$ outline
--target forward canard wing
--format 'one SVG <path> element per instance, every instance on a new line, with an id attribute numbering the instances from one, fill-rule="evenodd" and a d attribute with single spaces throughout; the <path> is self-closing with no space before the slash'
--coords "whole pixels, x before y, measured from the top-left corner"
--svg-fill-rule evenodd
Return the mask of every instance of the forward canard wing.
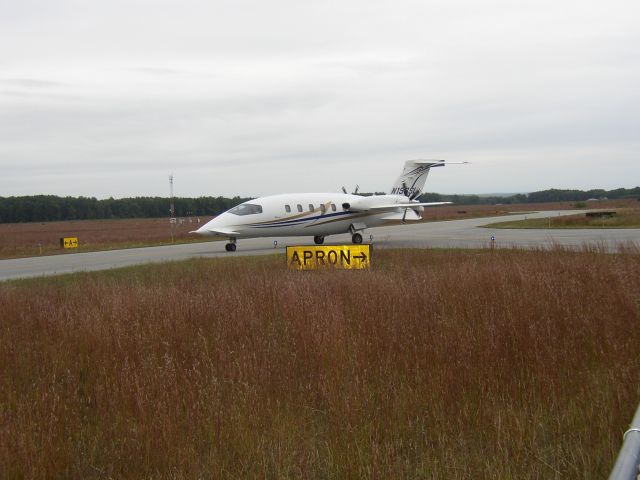
<path id="1" fill-rule="evenodd" d="M 210 228 L 206 228 L 206 225 L 195 231 L 191 231 L 188 233 L 195 233 L 207 235 L 217 235 L 230 237 L 237 236 L 238 232 L 232 230 L 227 228 L 220 228 L 218 227 L 214 229 Z"/>

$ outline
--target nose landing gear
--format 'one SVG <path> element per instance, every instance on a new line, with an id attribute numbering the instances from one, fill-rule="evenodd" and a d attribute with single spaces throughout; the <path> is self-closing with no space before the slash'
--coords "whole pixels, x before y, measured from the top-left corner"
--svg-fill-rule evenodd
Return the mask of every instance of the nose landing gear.
<path id="1" fill-rule="evenodd" d="M 314 243 L 318 245 L 322 245 L 324 242 L 325 238 L 326 237 L 322 236 L 317 235 L 319 236 L 314 236 Z"/>

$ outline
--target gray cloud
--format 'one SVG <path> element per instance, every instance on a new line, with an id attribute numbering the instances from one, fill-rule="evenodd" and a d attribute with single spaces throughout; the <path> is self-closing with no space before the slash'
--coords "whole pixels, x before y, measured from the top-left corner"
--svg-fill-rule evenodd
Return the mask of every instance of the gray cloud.
<path id="1" fill-rule="evenodd" d="M 163 76 L 172 75 L 179 75 L 187 73 L 187 72 L 177 69 L 161 67 L 155 67 L 149 66 L 147 67 L 133 67 L 129 69 L 134 72 L 138 72 L 145 73 L 151 75 Z"/>
<path id="2" fill-rule="evenodd" d="M 22 87 L 28 89 L 47 89 L 55 87 L 64 86 L 60 83 L 46 80 L 27 78 L 0 79 L 0 84 L 5 85 L 12 87 Z"/>
<path id="3" fill-rule="evenodd" d="M 26 5 L 0 1 L 0 167 L 0 195 L 45 193 L 117 196 L 166 194 L 166 176 L 175 173 L 177 191 L 184 195 L 256 195 L 290 191 L 334 190 L 357 182 L 366 190 L 386 190 L 407 158 L 427 157 L 474 161 L 472 165 L 435 171 L 427 184 L 430 189 L 449 192 L 527 191 L 551 187 L 577 188 L 635 186 L 640 176 L 637 133 L 640 129 L 640 40 L 635 21 L 640 7 L 621 0 L 601 4 L 592 0 L 574 4 L 543 1 L 521 6 L 506 1 L 472 2 L 369 1 L 305 3 L 291 0 L 220 2 L 120 1 L 89 4 L 60 0 L 53 9 L 50 2 L 31 0 Z"/>

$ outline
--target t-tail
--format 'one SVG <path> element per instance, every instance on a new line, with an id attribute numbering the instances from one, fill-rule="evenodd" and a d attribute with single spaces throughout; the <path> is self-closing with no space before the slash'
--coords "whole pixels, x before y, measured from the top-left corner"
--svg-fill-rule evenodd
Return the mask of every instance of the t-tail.
<path id="1" fill-rule="evenodd" d="M 431 168 L 445 166 L 445 160 L 409 160 L 404 165 L 403 172 L 393 185 L 390 194 L 395 195 L 401 195 L 413 198 L 419 196 L 422 192 L 428 175 Z"/>

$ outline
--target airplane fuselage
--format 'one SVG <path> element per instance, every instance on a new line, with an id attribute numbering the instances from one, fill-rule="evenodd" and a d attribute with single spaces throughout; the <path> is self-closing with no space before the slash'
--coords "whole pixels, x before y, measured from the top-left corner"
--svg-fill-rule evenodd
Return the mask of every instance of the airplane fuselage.
<path id="1" fill-rule="evenodd" d="M 343 205 L 362 201 L 363 196 L 335 193 L 301 193 L 299 194 L 286 194 L 263 197 L 246 202 L 250 207 L 247 212 L 230 210 L 218 216 L 199 229 L 198 233 L 208 235 L 232 236 L 238 238 L 302 236 L 300 235 L 325 236 L 348 232 L 352 225 L 362 223 L 369 227 L 378 226 L 390 217 L 390 212 L 377 213 L 364 211 L 355 212 L 344 209 Z M 400 203 L 407 198 L 399 195 L 383 195 L 369 198 L 372 204 Z"/>
<path id="2" fill-rule="evenodd" d="M 422 190 L 429 172 L 431 168 L 444 166 L 444 160 L 410 160 L 405 163 L 402 172 L 391 188 L 391 193 L 386 195 L 367 196 L 343 193 L 304 193 L 275 195 L 258 198 L 241 204 L 221 214 L 192 233 L 209 236 L 220 236 L 230 238 L 225 250 L 232 252 L 236 250 L 236 241 L 240 238 L 306 236 L 313 236 L 315 244 L 322 244 L 327 236 L 346 233 L 350 233 L 354 244 L 363 243 L 362 233 L 365 229 L 378 226 L 388 220 L 413 221 L 420 220 L 425 207 L 441 205 L 450 202 L 432 202 L 426 203 L 416 200 Z"/>

